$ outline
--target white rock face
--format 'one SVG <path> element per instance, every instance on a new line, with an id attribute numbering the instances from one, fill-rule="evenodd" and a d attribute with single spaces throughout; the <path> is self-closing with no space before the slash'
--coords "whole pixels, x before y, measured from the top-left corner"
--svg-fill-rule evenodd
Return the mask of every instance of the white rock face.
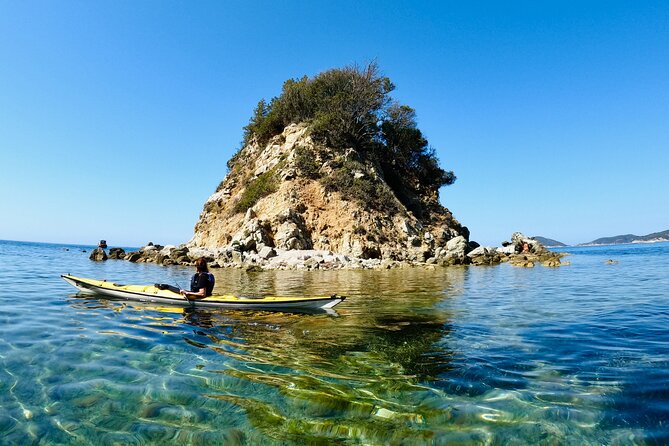
<path id="1" fill-rule="evenodd" d="M 497 250 L 499 253 L 507 255 L 510 255 L 515 253 L 515 245 L 511 244 L 504 247 L 498 247 Z"/>
<path id="2" fill-rule="evenodd" d="M 492 247 L 487 247 L 479 246 L 467 254 L 468 257 L 473 257 L 483 255 L 490 255 L 494 254 L 497 250 L 496 248 Z"/>
<path id="3" fill-rule="evenodd" d="M 448 241 L 446 245 L 446 257 L 461 257 L 465 256 L 466 251 L 468 244 L 466 240 L 463 236 L 458 236 Z"/>
<path id="4" fill-rule="evenodd" d="M 276 256 L 277 254 L 273 247 L 264 246 L 258 253 L 258 257 L 261 259 L 267 260 L 268 259 Z"/>

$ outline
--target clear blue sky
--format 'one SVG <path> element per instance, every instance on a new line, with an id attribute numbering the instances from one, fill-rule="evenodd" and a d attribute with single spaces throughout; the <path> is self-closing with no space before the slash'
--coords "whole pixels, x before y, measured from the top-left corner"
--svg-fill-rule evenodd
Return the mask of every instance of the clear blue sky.
<path id="1" fill-rule="evenodd" d="M 243 128 L 258 100 L 277 95 L 284 80 L 374 59 L 397 86 L 394 97 L 416 109 L 419 125 L 446 169 L 454 170 L 459 180 L 441 191 L 442 201 L 481 243 L 497 245 L 517 230 L 573 243 L 629 232 L 640 235 L 669 228 L 669 2 L 564 1 L 554 2 L 233 1 L 0 1 L 0 239 L 93 243 L 104 237 L 113 246 L 138 246 L 150 241 L 175 244 L 189 240 L 204 203 L 226 174 L 226 162 L 239 146 Z"/>

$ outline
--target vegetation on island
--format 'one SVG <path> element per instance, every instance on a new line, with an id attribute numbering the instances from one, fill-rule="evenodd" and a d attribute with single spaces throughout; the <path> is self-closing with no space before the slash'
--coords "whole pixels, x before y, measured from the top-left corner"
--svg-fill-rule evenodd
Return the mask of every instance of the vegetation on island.
<path id="1" fill-rule="evenodd" d="M 281 133 L 289 124 L 306 123 L 309 127 L 312 140 L 327 149 L 314 154 L 314 149 L 306 147 L 299 148 L 296 157 L 296 166 L 303 177 L 321 180 L 326 190 L 341 192 L 342 196 L 358 201 L 368 207 L 394 211 L 390 194 L 394 194 L 407 208 L 419 217 L 425 212 L 427 199 L 434 200 L 440 187 L 452 184 L 456 178 L 453 172 L 442 169 L 433 149 L 417 126 L 415 110 L 394 100 L 390 95 L 395 87 L 388 77 L 382 76 L 376 63 L 371 63 L 363 67 L 351 66 L 326 71 L 311 78 L 289 79 L 284 84 L 281 94 L 268 102 L 263 99 L 259 102 L 249 123 L 244 129 L 243 147 L 253 141 L 262 145 Z M 227 163 L 231 170 L 239 160 L 239 152 Z M 327 161 L 328 171 L 321 169 Z"/>
<path id="2" fill-rule="evenodd" d="M 245 189 L 240 200 L 235 204 L 234 209 L 235 212 L 245 212 L 250 208 L 261 198 L 270 195 L 278 189 L 278 180 L 276 177 L 276 167 L 266 172 L 263 173 L 253 180 Z"/>

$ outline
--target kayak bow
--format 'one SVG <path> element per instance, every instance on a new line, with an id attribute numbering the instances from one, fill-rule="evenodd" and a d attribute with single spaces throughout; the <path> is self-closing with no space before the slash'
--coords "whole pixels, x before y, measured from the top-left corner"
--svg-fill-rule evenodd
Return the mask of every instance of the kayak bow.
<path id="1" fill-rule="evenodd" d="M 96 280 L 76 277 L 68 274 L 60 277 L 84 294 L 95 294 L 113 298 L 145 302 L 167 304 L 184 307 L 188 306 L 204 308 L 266 309 L 330 309 L 343 301 L 345 297 L 334 294 L 330 296 L 300 297 L 265 296 L 256 298 L 242 297 L 231 295 L 214 295 L 201 299 L 186 299 L 178 293 L 168 289 L 162 289 L 154 285 L 122 285 L 104 280 Z"/>

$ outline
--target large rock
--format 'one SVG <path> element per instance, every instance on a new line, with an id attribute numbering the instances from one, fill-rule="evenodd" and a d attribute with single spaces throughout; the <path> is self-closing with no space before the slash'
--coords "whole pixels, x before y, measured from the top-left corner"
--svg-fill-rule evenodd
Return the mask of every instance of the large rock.
<path id="1" fill-rule="evenodd" d="M 121 248 L 111 248 L 109 251 L 109 259 L 124 259 L 125 255 L 126 255 L 125 251 Z"/>
<path id="2" fill-rule="evenodd" d="M 533 268 L 535 265 L 535 261 L 537 260 L 536 256 L 530 255 L 515 254 L 509 257 L 509 262 L 510 264 L 517 267 Z"/>
<path id="3" fill-rule="evenodd" d="M 511 242 L 515 247 L 515 252 L 520 253 L 542 254 L 548 250 L 538 241 L 531 238 L 527 237 L 523 234 L 519 232 L 512 233 Z"/>
<path id="4" fill-rule="evenodd" d="M 170 257 L 169 258 L 175 261 L 179 261 L 184 258 L 188 258 L 189 248 L 187 247 L 179 247 L 173 249 L 166 254 Z"/>
<path id="5" fill-rule="evenodd" d="M 471 251 L 467 255 L 470 259 L 472 264 L 477 265 L 493 265 L 497 264 L 501 262 L 501 257 L 496 248 L 479 246 Z"/>
<path id="6" fill-rule="evenodd" d="M 506 255 L 511 255 L 516 253 L 516 246 L 512 244 L 507 244 L 506 246 L 498 247 L 497 250 L 498 253 Z"/>
<path id="7" fill-rule="evenodd" d="M 105 261 L 109 258 L 104 250 L 104 249 L 98 247 L 92 251 L 89 257 L 90 260 L 97 261 Z"/>
<path id="8" fill-rule="evenodd" d="M 304 218 L 297 212 L 292 209 L 288 208 L 276 216 L 275 222 L 278 226 L 273 238 L 275 247 L 288 250 L 298 250 L 311 249 L 312 245 L 311 238 L 308 229 L 306 228 Z"/>
<path id="9" fill-rule="evenodd" d="M 435 253 L 439 259 L 441 264 L 445 266 L 454 265 L 461 265 L 469 263 L 470 259 L 466 256 L 469 244 L 464 236 L 457 236 L 447 242 L 445 247 L 435 250 Z"/>
<path id="10" fill-rule="evenodd" d="M 139 261 L 142 257 L 142 256 L 141 252 L 137 251 L 133 251 L 135 252 L 130 252 L 126 254 L 125 259 L 126 260 L 134 263 Z"/>
<path id="11" fill-rule="evenodd" d="M 258 253 L 258 257 L 261 259 L 266 260 L 270 258 L 275 257 L 277 254 L 274 248 L 268 246 L 264 246 Z"/>
<path id="12" fill-rule="evenodd" d="M 241 251 L 251 251 L 260 249 L 259 247 L 273 245 L 272 238 L 270 234 L 270 227 L 267 223 L 255 218 L 255 215 L 252 209 L 248 209 L 246 216 L 242 226 L 232 238 L 231 244 Z"/>

